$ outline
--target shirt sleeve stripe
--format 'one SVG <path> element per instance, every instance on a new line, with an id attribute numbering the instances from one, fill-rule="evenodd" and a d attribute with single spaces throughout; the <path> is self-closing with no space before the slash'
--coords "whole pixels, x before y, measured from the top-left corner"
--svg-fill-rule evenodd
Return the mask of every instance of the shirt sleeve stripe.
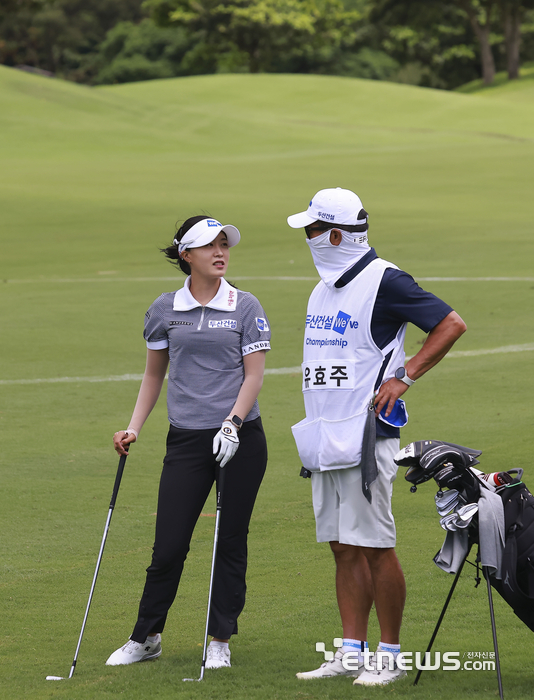
<path id="1" fill-rule="evenodd" d="M 255 352 L 262 351 L 267 351 L 271 349 L 270 342 L 268 341 L 257 341 L 246 346 L 242 348 L 242 355 L 244 356 Z"/>
<path id="2" fill-rule="evenodd" d="M 158 350 L 165 349 L 169 347 L 169 344 L 167 339 L 162 339 L 164 340 L 154 341 L 147 341 L 146 345 L 148 349 L 153 350 Z"/>

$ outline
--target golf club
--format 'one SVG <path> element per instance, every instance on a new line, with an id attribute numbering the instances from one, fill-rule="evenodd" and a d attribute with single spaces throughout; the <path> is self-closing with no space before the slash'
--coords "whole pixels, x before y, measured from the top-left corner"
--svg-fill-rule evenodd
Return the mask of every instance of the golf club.
<path id="1" fill-rule="evenodd" d="M 219 527 L 222 504 L 222 497 L 225 469 L 221 465 L 219 473 L 219 481 L 217 491 L 217 496 L 216 517 L 213 549 L 211 571 L 209 589 L 206 622 L 203 649 L 203 654 L 200 674 L 200 678 L 183 678 L 182 681 L 202 681 L 204 676 L 207 651 L 207 645 L 208 629 L 211 606 L 212 593 L 216 558 L 219 531 Z"/>
<path id="2" fill-rule="evenodd" d="M 479 507 L 477 503 L 471 503 L 473 504 L 468 504 L 457 510 L 460 520 L 468 524 L 474 516 L 478 511 Z"/>
<path id="3" fill-rule="evenodd" d="M 460 498 L 458 491 L 454 489 L 451 489 L 440 496 L 436 495 L 435 498 L 436 507 L 439 515 L 442 516 L 447 515 L 451 510 L 455 509 L 459 502 Z"/>
<path id="4" fill-rule="evenodd" d="M 445 530 L 454 532 L 457 528 L 456 525 L 457 513 L 454 512 L 444 516 L 440 519 L 440 523 L 441 527 Z"/>
<path id="5" fill-rule="evenodd" d="M 114 507 L 117 497 L 125 465 L 127 454 L 120 456 L 119 463 L 105 527 L 91 587 L 83 621 L 78 641 L 68 679 L 72 678 L 74 673 L 87 619 L 94 591 L 106 540 Z M 66 679 L 65 677 L 53 676 L 46 676 L 46 680 L 62 680 Z"/>

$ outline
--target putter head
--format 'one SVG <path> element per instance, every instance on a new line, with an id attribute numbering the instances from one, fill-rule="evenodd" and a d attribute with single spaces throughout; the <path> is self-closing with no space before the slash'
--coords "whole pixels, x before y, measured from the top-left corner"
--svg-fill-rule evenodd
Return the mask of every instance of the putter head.
<path id="1" fill-rule="evenodd" d="M 200 678 L 183 678 L 182 681 L 185 682 L 190 681 L 197 682 L 203 680 Z"/>
<path id="2" fill-rule="evenodd" d="M 46 677 L 46 680 L 65 680 L 65 678 L 64 677 L 52 676 L 51 675 Z"/>

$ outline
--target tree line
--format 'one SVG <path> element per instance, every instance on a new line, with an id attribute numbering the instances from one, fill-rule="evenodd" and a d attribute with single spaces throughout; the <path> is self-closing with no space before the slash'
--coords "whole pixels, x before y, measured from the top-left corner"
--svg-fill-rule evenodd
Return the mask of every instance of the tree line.
<path id="1" fill-rule="evenodd" d="M 506 70 L 510 79 L 518 78 L 522 62 L 534 61 L 534 0 L 27 0 L 2 0 L 0 7 L 0 64 L 44 71 L 65 79 L 92 85 L 201 74 L 230 72 L 313 73 L 389 80 L 450 90 L 479 77 L 490 86 L 497 70 Z"/>

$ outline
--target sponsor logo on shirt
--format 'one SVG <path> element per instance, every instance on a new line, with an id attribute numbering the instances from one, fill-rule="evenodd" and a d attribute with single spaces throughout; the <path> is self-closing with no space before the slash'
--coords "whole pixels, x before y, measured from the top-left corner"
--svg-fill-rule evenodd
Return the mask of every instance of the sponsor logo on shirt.
<path id="1" fill-rule="evenodd" d="M 306 345 L 319 346 L 319 347 L 334 346 L 344 348 L 348 346 L 348 341 L 335 338 L 318 339 L 310 338 L 306 338 Z"/>
<path id="2" fill-rule="evenodd" d="M 259 341 L 242 348 L 242 354 L 245 355 L 264 350 L 270 350 L 270 341 Z"/>
<path id="3" fill-rule="evenodd" d="M 332 330 L 337 333 L 344 335 L 346 329 L 351 318 L 349 314 L 345 313 L 340 310 L 334 322 L 333 328 Z"/>
<path id="4" fill-rule="evenodd" d="M 306 327 L 313 330 L 332 330 L 340 335 L 344 335 L 345 331 L 348 327 L 355 329 L 357 329 L 359 325 L 357 321 L 351 321 L 351 315 L 348 314 L 340 310 L 336 317 L 327 315 L 314 315 L 308 314 L 306 318 Z"/>
<path id="5" fill-rule="evenodd" d="M 237 329 L 237 321 L 229 319 L 223 319 L 221 320 L 211 320 L 207 323 L 209 328 L 214 328 L 221 329 L 219 328 L 232 329 Z"/>
<path id="6" fill-rule="evenodd" d="M 267 321 L 265 318 L 257 317 L 256 318 L 256 323 L 258 330 L 264 332 L 269 331 L 269 326 Z"/>
<path id="7" fill-rule="evenodd" d="M 235 298 L 236 294 L 235 290 L 231 289 L 230 289 L 228 293 L 228 307 L 233 307 L 235 303 Z"/>
<path id="8" fill-rule="evenodd" d="M 170 325 L 173 326 L 192 326 L 193 324 L 192 322 L 184 321 L 170 321 Z"/>

